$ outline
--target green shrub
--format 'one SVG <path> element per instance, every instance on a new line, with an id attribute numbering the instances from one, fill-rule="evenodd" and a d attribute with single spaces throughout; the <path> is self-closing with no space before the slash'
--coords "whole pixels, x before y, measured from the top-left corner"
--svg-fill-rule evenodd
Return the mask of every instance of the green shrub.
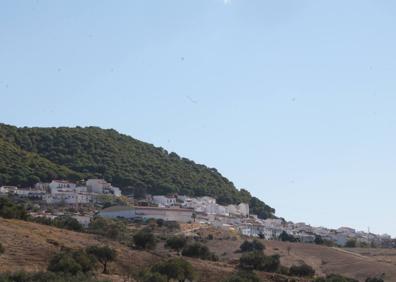
<path id="1" fill-rule="evenodd" d="M 357 282 L 359 281 L 351 278 L 346 277 L 336 274 L 329 274 L 331 275 L 327 275 L 324 279 L 323 277 L 317 278 L 313 281 L 316 282 Z"/>
<path id="2" fill-rule="evenodd" d="M 70 230 L 79 232 L 83 231 L 84 228 L 83 227 L 76 219 L 70 216 L 64 215 L 65 216 L 60 216 L 56 217 L 53 221 L 53 225 L 56 227 Z"/>
<path id="3" fill-rule="evenodd" d="M 142 249 L 154 249 L 156 246 L 156 239 L 154 235 L 150 230 L 146 229 L 143 229 L 139 231 L 133 236 L 134 243 L 137 248 Z"/>
<path id="4" fill-rule="evenodd" d="M 10 201 L 9 199 L 5 198 L 0 198 L 0 217 L 6 218 L 9 219 L 14 219 L 27 220 L 28 218 L 28 214 L 26 210 L 22 205 L 16 204 Z"/>
<path id="5" fill-rule="evenodd" d="M 259 252 L 255 251 L 257 252 L 252 252 L 246 253 L 241 256 L 239 265 L 241 269 L 248 270 L 255 270 L 271 272 L 275 272 L 279 269 L 280 265 L 280 259 L 279 255 L 266 256 L 261 252 Z"/>
<path id="6" fill-rule="evenodd" d="M 263 244 L 259 241 L 255 239 L 256 240 L 250 241 L 245 240 L 240 246 L 240 251 L 243 252 L 261 251 L 263 251 L 265 248 L 264 244 Z"/>
<path id="7" fill-rule="evenodd" d="M 166 242 L 165 247 L 170 248 L 178 252 L 179 252 L 186 246 L 187 240 L 184 236 L 173 236 L 169 238 L 168 238 Z"/>
<path id="8" fill-rule="evenodd" d="M 74 259 L 73 255 L 69 252 L 63 252 L 57 254 L 53 256 L 49 263 L 48 267 L 48 271 L 55 272 L 69 273 L 73 275 L 75 275 L 83 270 L 81 265 Z"/>
<path id="9" fill-rule="evenodd" d="M 240 270 L 224 280 L 224 282 L 259 282 L 260 280 L 256 274 L 252 271 L 248 271 Z"/>
<path id="10" fill-rule="evenodd" d="M 90 223 L 87 231 L 91 233 L 100 235 L 104 236 L 113 240 L 122 241 L 127 240 L 130 235 L 126 226 L 125 222 L 124 222 L 120 220 L 116 220 L 105 218 L 98 216 L 93 219 Z"/>
<path id="11" fill-rule="evenodd" d="M 107 264 L 112 261 L 115 260 L 116 256 L 116 251 L 111 248 L 107 246 L 91 246 L 86 248 L 86 252 L 96 258 L 103 266 L 103 273 L 108 273 Z"/>
<path id="12" fill-rule="evenodd" d="M 213 253 L 211 253 L 208 247 L 202 244 L 196 242 L 192 244 L 185 246 L 182 252 L 182 255 L 185 256 L 203 259 L 206 260 L 218 261 L 218 257 Z"/>
<path id="13" fill-rule="evenodd" d="M 140 276 L 139 281 L 144 282 L 168 282 L 168 277 L 157 272 L 146 271 L 140 274 Z"/>
<path id="14" fill-rule="evenodd" d="M 356 246 L 356 240 L 352 239 L 351 239 L 347 241 L 345 245 L 345 247 L 350 248 L 355 248 Z"/>
<path id="15" fill-rule="evenodd" d="M 41 272 L 35 273 L 18 272 L 16 273 L 0 273 L 0 281 L 3 282 L 106 282 L 95 278 L 88 274 L 80 273 L 73 275 L 67 273 Z"/>
<path id="16" fill-rule="evenodd" d="M 366 279 L 365 282 L 383 282 L 385 281 L 381 278 L 373 277 L 374 278 L 370 277 Z"/>
<path id="17" fill-rule="evenodd" d="M 298 266 L 294 265 L 289 269 L 289 274 L 293 276 L 305 277 L 306 276 L 312 276 L 315 274 L 315 270 L 310 266 L 304 263 L 304 264 Z"/>
<path id="18" fill-rule="evenodd" d="M 168 278 L 168 280 L 173 279 L 179 281 L 184 281 L 188 279 L 188 280 L 192 281 L 194 278 L 194 273 L 192 265 L 187 261 L 181 258 L 175 258 L 167 261 L 157 263 L 151 267 L 151 272 L 156 273 L 158 273 Z"/>
<path id="19" fill-rule="evenodd" d="M 174 221 L 165 221 L 164 224 L 165 227 L 171 230 L 180 230 L 180 226 L 178 222 Z"/>

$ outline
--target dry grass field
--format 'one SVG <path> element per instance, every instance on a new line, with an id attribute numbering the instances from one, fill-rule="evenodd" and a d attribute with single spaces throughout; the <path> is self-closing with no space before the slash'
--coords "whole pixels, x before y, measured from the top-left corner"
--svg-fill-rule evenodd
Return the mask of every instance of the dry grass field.
<path id="1" fill-rule="evenodd" d="M 91 245 L 104 244 L 109 245 L 117 251 L 117 260 L 110 265 L 112 275 L 106 278 L 115 281 L 134 281 L 125 279 L 131 272 L 136 273 L 156 262 L 175 254 L 163 248 L 163 243 L 160 243 L 155 253 L 133 250 L 116 242 L 94 235 L 74 232 L 38 224 L 15 220 L 8 220 L 0 218 L 0 241 L 5 248 L 5 253 L 0 256 L 0 272 L 30 271 L 28 272 L 45 271 L 50 258 L 64 247 L 75 249 L 84 248 Z M 396 281 L 396 250 L 370 249 L 341 249 L 318 246 L 310 244 L 288 243 L 276 241 L 263 241 L 266 247 L 266 254 L 279 254 L 283 265 L 289 266 L 303 261 L 314 267 L 319 275 L 338 273 L 363 281 L 367 277 L 386 273 L 386 281 Z M 187 258 L 192 264 L 198 274 L 197 281 L 221 281 L 233 272 L 241 254 L 236 251 L 244 240 L 234 233 L 229 233 L 219 230 L 205 228 L 204 230 L 195 230 L 202 235 L 214 234 L 214 240 L 208 240 L 206 245 L 220 257 L 220 262 L 212 262 L 195 259 Z M 287 281 L 274 279 L 271 274 L 259 273 L 262 281 Z"/>
<path id="2" fill-rule="evenodd" d="M 368 277 L 378 276 L 385 273 L 385 281 L 396 281 L 396 249 L 372 249 L 368 251 L 367 249 L 345 249 L 333 248 L 311 244 L 291 243 L 276 241 L 268 241 L 262 240 L 266 248 L 265 253 L 269 255 L 276 254 L 281 255 L 281 264 L 289 267 L 294 264 L 304 262 L 313 267 L 318 275 L 323 275 L 335 273 L 343 275 L 363 281 Z M 208 245 L 210 249 L 218 254 L 222 261 L 236 262 L 241 254 L 236 251 L 244 240 L 239 239 L 235 240 L 209 240 Z"/>

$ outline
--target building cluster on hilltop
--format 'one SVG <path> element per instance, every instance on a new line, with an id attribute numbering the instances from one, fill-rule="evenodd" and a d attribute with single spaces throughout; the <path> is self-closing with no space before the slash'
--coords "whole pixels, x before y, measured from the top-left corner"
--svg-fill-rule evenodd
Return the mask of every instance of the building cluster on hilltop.
<path id="1" fill-rule="evenodd" d="M 98 211 L 94 208 L 87 208 L 83 214 L 76 214 L 72 216 L 85 226 L 89 224 L 90 219 L 97 213 L 101 216 L 111 218 L 124 218 L 132 220 L 162 219 L 167 221 L 192 222 L 211 225 L 217 227 L 238 230 L 242 235 L 263 238 L 269 240 L 293 240 L 305 243 L 330 243 L 341 246 L 346 246 L 350 240 L 361 246 L 371 246 L 396 247 L 395 240 L 388 235 L 380 235 L 358 231 L 348 227 L 343 227 L 336 229 L 330 229 L 322 227 L 315 227 L 302 223 L 295 223 L 276 218 L 266 219 L 259 219 L 256 215 L 251 214 L 247 203 L 240 203 L 236 205 L 219 205 L 214 198 L 206 196 L 202 197 L 191 197 L 183 195 L 146 195 L 146 199 L 141 202 L 132 197 L 122 206 L 111 206 Z M 0 186 L 0 194 L 9 194 L 38 201 L 56 208 L 52 214 L 36 212 L 33 216 L 55 217 L 63 212 L 56 209 L 57 205 L 74 205 L 89 206 L 93 204 L 103 203 L 103 196 L 109 196 L 114 199 L 121 197 L 121 190 L 102 179 L 90 179 L 79 184 L 61 180 L 54 180 L 49 183 L 37 183 L 34 188 L 22 189 L 12 186 Z"/>
<path id="2" fill-rule="evenodd" d="M 121 190 L 102 179 L 89 179 L 83 184 L 78 184 L 63 180 L 54 180 L 49 183 L 37 183 L 34 188 L 26 188 L 22 189 L 14 186 L 4 186 L 0 187 L 0 194 L 12 194 L 24 198 L 40 200 L 48 204 L 85 204 L 94 203 L 100 195 L 108 195 L 116 197 L 121 197 Z"/>

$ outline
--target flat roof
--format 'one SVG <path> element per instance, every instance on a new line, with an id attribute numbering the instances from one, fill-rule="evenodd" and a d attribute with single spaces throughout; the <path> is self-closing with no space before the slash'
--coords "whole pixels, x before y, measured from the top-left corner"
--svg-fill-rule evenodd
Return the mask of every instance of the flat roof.
<path id="1" fill-rule="evenodd" d="M 132 206 L 113 206 L 102 210 L 100 211 L 111 212 L 119 211 L 134 210 L 148 210 L 167 211 L 172 211 L 189 212 L 193 212 L 193 209 L 177 208 L 170 208 L 152 207 Z"/>

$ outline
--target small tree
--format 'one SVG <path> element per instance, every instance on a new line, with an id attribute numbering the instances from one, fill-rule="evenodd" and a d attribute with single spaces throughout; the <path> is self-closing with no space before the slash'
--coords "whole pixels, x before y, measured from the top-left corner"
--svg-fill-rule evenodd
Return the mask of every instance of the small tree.
<path id="1" fill-rule="evenodd" d="M 185 247 L 182 252 L 182 255 L 185 256 L 203 259 L 204 260 L 209 260 L 216 261 L 219 259 L 218 258 L 214 253 L 210 252 L 210 251 L 208 247 L 202 244 L 198 243 L 193 243 L 193 244 L 185 246 Z"/>
<path id="2" fill-rule="evenodd" d="M 261 251 L 263 251 L 265 248 L 264 244 L 263 244 L 259 241 L 255 239 L 256 240 L 250 241 L 245 240 L 240 246 L 240 251 L 243 252 Z"/>
<path id="3" fill-rule="evenodd" d="M 239 271 L 228 278 L 223 281 L 225 282 L 259 282 L 260 280 L 256 274 L 252 271 L 247 271 L 241 270 Z"/>
<path id="4" fill-rule="evenodd" d="M 168 238 L 166 242 L 165 247 L 170 248 L 178 252 L 179 253 L 185 246 L 187 242 L 186 238 L 183 236 L 174 236 L 169 238 Z"/>
<path id="5" fill-rule="evenodd" d="M 302 277 L 310 276 L 314 276 L 315 272 L 315 270 L 310 266 L 304 263 L 304 264 L 297 266 L 293 265 L 289 270 L 289 274 L 292 275 Z"/>
<path id="6" fill-rule="evenodd" d="M 65 215 L 67 216 L 60 216 L 56 217 L 53 221 L 54 226 L 59 227 L 57 228 L 62 228 L 79 232 L 83 231 L 83 227 L 75 218 Z"/>
<path id="7" fill-rule="evenodd" d="M 156 240 L 154 235 L 150 230 L 144 229 L 139 231 L 133 236 L 133 238 L 134 242 L 136 247 L 140 249 L 154 249 L 156 245 Z"/>
<path id="8" fill-rule="evenodd" d="M 241 256 L 239 265 L 241 269 L 248 270 L 257 270 L 261 271 L 274 272 L 278 270 L 280 266 L 280 259 L 279 255 L 275 255 L 269 256 L 264 255 L 263 252 L 256 252 L 258 251 L 254 252 L 246 253 Z"/>
<path id="9" fill-rule="evenodd" d="M 158 273 L 167 277 L 168 281 L 172 279 L 179 281 L 183 281 L 188 280 L 192 281 L 194 278 L 194 273 L 192 265 L 187 261 L 181 258 L 175 258 L 164 262 L 160 262 L 156 264 L 151 268 L 151 272 L 156 273 Z"/>
<path id="10" fill-rule="evenodd" d="M 345 247 L 350 248 L 355 248 L 356 246 L 356 240 L 352 239 L 351 239 L 347 241 L 345 245 Z"/>
<path id="11" fill-rule="evenodd" d="M 75 276 L 78 272 L 82 272 L 82 268 L 80 264 L 75 260 L 70 252 L 61 252 L 52 257 L 52 258 L 49 263 L 48 267 L 48 271 L 56 272 L 69 273 Z"/>
<path id="12" fill-rule="evenodd" d="M 323 245 L 324 243 L 324 242 L 323 238 L 319 235 L 315 235 L 314 243 L 318 245 Z"/>
<path id="13" fill-rule="evenodd" d="M 3 254 L 5 250 L 2 244 L 0 242 L 0 255 L 2 255 Z"/>
<path id="14" fill-rule="evenodd" d="M 111 248 L 107 246 L 91 246 L 86 249 L 87 253 L 95 257 L 103 266 L 103 273 L 108 273 L 107 266 L 108 262 L 115 260 L 116 256 L 116 251 Z"/>

